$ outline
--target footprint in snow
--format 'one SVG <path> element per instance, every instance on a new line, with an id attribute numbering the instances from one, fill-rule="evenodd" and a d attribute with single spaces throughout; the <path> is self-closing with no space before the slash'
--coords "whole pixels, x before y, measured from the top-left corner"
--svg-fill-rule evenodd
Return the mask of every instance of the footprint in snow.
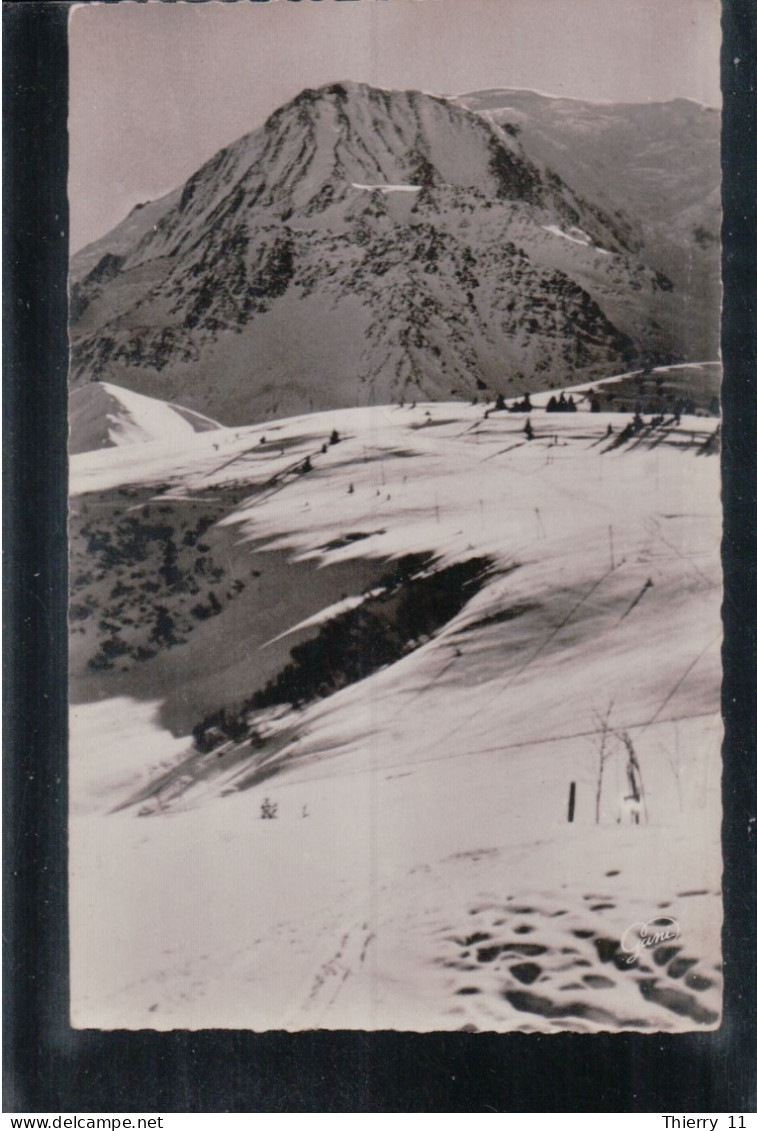
<path id="1" fill-rule="evenodd" d="M 437 932 L 438 964 L 449 973 L 450 1014 L 464 1012 L 463 1032 L 506 1028 L 538 1032 L 622 1030 L 674 1031 L 716 1026 L 720 1017 L 721 967 L 689 951 L 683 938 L 646 950 L 632 963 L 620 943 L 616 902 L 603 891 L 585 893 L 569 907 L 564 890 L 558 895 L 543 892 L 537 896 L 471 905 L 467 910 L 468 922 L 475 922 L 475 930 L 446 930 Z M 633 906 L 629 910 L 629 922 L 648 917 Z M 711 893 L 698 891 L 677 894 L 705 896 Z M 615 912 L 611 923 L 607 912 Z"/>

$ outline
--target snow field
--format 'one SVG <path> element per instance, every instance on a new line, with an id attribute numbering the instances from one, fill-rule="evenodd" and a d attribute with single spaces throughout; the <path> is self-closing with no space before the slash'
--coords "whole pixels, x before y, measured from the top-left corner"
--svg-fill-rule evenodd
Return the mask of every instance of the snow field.
<path id="1" fill-rule="evenodd" d="M 718 421 L 684 419 L 681 428 L 648 430 L 614 451 L 603 438 L 609 422 L 618 434 L 629 418 L 605 414 L 531 415 L 536 439 L 526 441 L 522 414 L 484 413 L 480 406 L 439 404 L 337 411 L 195 439 L 180 450 L 148 444 L 73 457 L 72 490 L 144 482 L 175 497 L 243 480 L 251 485 L 249 500 L 222 518 L 255 548 L 281 549 L 320 562 L 432 552 L 441 565 L 486 555 L 494 569 L 488 583 L 437 635 L 393 665 L 290 716 L 293 737 L 276 756 L 277 775 L 257 782 L 240 762 L 163 802 L 158 796 L 149 817 L 112 812 L 155 765 L 180 762 L 183 742 L 155 728 L 153 706 L 118 699 L 76 707 L 72 755 L 71 886 L 73 1020 L 78 1027 L 410 1028 L 525 1030 L 712 1027 L 719 1011 L 719 515 L 717 461 L 696 457 Z M 679 948 L 629 968 L 617 946 L 627 927 L 664 913 L 677 919 Z M 643 778 L 642 824 L 630 824 L 626 736 L 633 746 Z M 567 823 L 569 783 L 576 783 L 575 822 Z M 259 819 L 265 797 L 278 806 L 276 820 Z M 330 550 L 327 545 L 357 531 L 368 536 Z M 598 770 L 604 734 L 605 757 L 597 823 Z M 335 427 L 341 443 L 319 450 Z M 87 725 L 100 737 L 76 744 Z M 308 454 L 313 472 L 296 474 Z"/>

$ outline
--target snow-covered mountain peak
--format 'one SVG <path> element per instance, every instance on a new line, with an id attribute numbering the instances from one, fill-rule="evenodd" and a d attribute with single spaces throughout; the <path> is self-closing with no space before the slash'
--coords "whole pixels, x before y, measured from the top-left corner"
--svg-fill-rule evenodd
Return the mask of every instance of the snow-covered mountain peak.
<path id="1" fill-rule="evenodd" d="M 94 382 L 72 391 L 69 408 L 70 433 L 69 438 L 69 451 L 73 454 L 137 443 L 159 441 L 168 445 L 184 443 L 191 436 L 197 433 L 221 429 L 221 425 L 200 413 L 150 397 L 107 383 Z"/>
<path id="2" fill-rule="evenodd" d="M 350 405 L 524 391 L 580 383 L 609 371 L 715 355 L 717 328 L 717 173 L 684 167 L 678 124 L 693 128 L 706 156 L 713 124 L 692 107 L 611 107 L 550 101 L 537 95 L 494 91 L 452 100 L 416 91 L 390 91 L 347 80 L 303 91 L 258 128 L 220 151 L 173 193 L 135 209 L 113 233 L 76 255 L 72 264 L 72 382 L 109 381 L 164 400 L 176 400 L 226 422 Z"/>

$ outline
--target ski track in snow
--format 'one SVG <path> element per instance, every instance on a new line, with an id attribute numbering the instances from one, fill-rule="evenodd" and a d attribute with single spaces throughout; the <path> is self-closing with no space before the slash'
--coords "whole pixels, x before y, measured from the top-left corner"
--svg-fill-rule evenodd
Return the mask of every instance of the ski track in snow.
<path id="1" fill-rule="evenodd" d="M 190 445 L 150 443 L 75 456 L 70 463 L 73 494 L 142 482 L 176 498 L 244 480 L 250 499 L 222 519 L 247 539 L 321 562 L 432 551 L 441 565 L 481 555 L 496 563 L 493 577 L 452 622 L 403 660 L 282 720 L 293 732 L 270 763 L 280 771 L 255 785 L 243 761 L 227 771 L 215 754 L 211 772 L 144 806 L 111 813 L 158 767 L 181 766 L 186 743 L 159 729 L 153 705 L 122 699 L 76 706 L 72 724 L 71 902 L 73 1023 L 78 1027 L 491 1029 L 528 1031 L 711 1028 L 719 1018 L 719 759 L 720 525 L 717 459 L 699 458 L 718 421 L 683 417 L 680 427 L 648 428 L 624 446 L 611 445 L 629 418 L 611 414 L 532 415 L 535 440 L 523 437 L 524 417 L 454 403 L 337 411 L 193 437 Z M 628 964 L 619 943 L 628 927 L 662 915 L 675 918 L 681 937 Z M 634 747 L 643 776 L 643 824 L 628 824 L 627 737 Z M 565 819 L 570 781 L 577 785 L 575 823 Z M 266 796 L 278 806 L 276 820 L 259 819 Z M 597 818 L 598 766 L 603 740 L 606 752 Z M 308 621 L 313 624 L 341 609 L 337 602 Z M 320 452 L 334 427 L 342 441 Z M 295 473 L 308 454 L 313 473 Z"/>

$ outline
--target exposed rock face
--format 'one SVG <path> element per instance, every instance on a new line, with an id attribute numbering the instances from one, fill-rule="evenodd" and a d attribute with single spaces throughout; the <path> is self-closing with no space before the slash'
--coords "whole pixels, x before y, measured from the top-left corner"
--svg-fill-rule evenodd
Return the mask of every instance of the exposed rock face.
<path id="1" fill-rule="evenodd" d="M 690 162 L 709 160 L 706 145 L 688 154 L 689 167 L 676 167 L 688 116 L 708 113 L 686 102 L 657 107 L 602 107 L 572 102 L 573 117 L 536 95 L 493 91 L 453 101 L 415 92 L 390 92 L 351 82 L 304 91 L 257 130 L 222 150 L 180 188 L 158 201 L 139 206 L 111 233 L 72 260 L 72 382 L 109 381 L 232 421 L 364 403 L 560 386 L 641 364 L 715 355 L 718 332 L 701 317 L 709 302 L 717 308 L 717 201 Z M 662 127 L 672 139 L 652 172 L 606 174 L 597 154 L 625 152 L 627 165 L 654 160 Z M 717 117 L 710 111 L 699 132 L 717 134 Z"/>

